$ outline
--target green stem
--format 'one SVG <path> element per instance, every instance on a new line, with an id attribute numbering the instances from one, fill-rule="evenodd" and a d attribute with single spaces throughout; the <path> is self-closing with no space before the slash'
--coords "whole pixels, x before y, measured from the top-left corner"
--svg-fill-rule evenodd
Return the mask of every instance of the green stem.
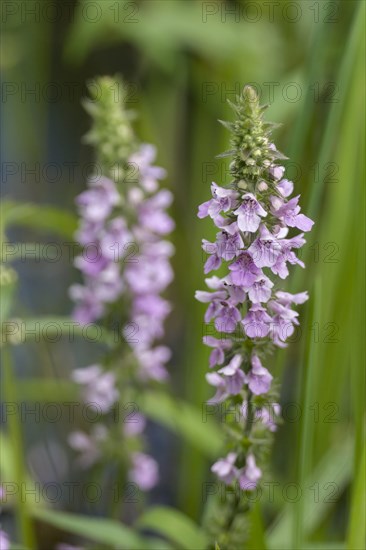
<path id="1" fill-rule="evenodd" d="M 225 528 L 225 532 L 229 534 L 229 532 L 234 521 L 236 516 L 241 512 L 244 511 L 240 509 L 241 499 L 241 495 L 238 495 L 237 491 L 235 490 L 234 502 L 232 507 L 231 512 L 227 520 Z M 253 410 L 252 399 L 253 393 L 248 389 L 248 395 L 247 399 L 248 407 L 248 411 L 244 431 L 245 436 L 249 438 L 253 424 Z"/>
<path id="2" fill-rule="evenodd" d="M 13 451 L 14 471 L 16 480 L 19 486 L 26 480 L 26 470 L 23 458 L 25 454 L 23 443 L 23 438 L 22 429 L 17 415 L 9 415 L 8 428 Z M 21 536 L 22 544 L 29 549 L 37 549 L 33 524 L 29 514 L 27 504 L 23 501 L 21 493 L 19 492 L 16 499 L 17 519 Z M 18 403 L 19 400 L 17 395 L 15 379 L 13 373 L 13 367 L 9 348 L 3 349 L 3 375 L 4 393 L 9 403 Z"/>
<path id="3" fill-rule="evenodd" d="M 244 431 L 245 436 L 249 438 L 251 430 L 253 423 L 253 413 L 252 398 L 253 394 L 249 389 L 248 392 L 248 396 L 247 401 L 248 407 L 246 423 Z"/>

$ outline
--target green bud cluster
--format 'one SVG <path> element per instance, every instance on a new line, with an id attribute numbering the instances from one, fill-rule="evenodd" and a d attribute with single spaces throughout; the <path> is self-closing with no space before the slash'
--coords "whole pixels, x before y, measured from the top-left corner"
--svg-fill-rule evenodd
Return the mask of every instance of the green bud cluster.
<path id="1" fill-rule="evenodd" d="M 257 92 L 248 84 L 243 90 L 242 94 L 236 98 L 236 103 L 228 102 L 238 117 L 234 122 L 219 121 L 233 134 L 230 141 L 231 149 L 218 157 L 233 157 L 230 166 L 230 173 L 233 179 L 232 185 L 240 190 L 245 190 L 253 193 L 257 191 L 256 186 L 259 182 L 268 180 L 268 167 L 277 159 L 286 159 L 283 155 L 270 147 L 271 143 L 270 135 L 272 131 L 278 125 L 263 121 L 263 114 L 269 105 L 260 106 Z"/>
<path id="2" fill-rule="evenodd" d="M 130 122 L 134 117 L 134 113 L 125 109 L 123 104 L 116 95 L 116 83 L 118 84 L 117 89 L 122 89 L 122 81 L 117 77 L 101 77 L 94 81 L 90 82 L 88 86 L 90 97 L 83 102 L 84 108 L 92 118 L 93 123 L 91 129 L 84 137 L 84 141 L 94 147 L 96 154 L 96 161 L 105 176 L 111 177 L 118 184 L 124 181 L 129 170 L 128 159 L 137 148 L 136 139 Z"/>

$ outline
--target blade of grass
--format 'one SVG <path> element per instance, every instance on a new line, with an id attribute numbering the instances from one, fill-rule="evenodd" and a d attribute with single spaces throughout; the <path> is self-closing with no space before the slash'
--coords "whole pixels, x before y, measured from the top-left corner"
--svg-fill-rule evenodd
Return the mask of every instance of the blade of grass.
<path id="1" fill-rule="evenodd" d="M 8 425 L 9 436 L 13 451 L 14 469 L 15 478 L 13 481 L 20 484 L 26 480 L 26 470 L 23 458 L 25 455 L 23 444 L 23 439 L 22 428 L 19 421 L 19 415 L 12 415 L 9 415 Z M 19 525 L 20 536 L 23 544 L 31 550 L 36 549 L 36 541 L 31 518 L 27 506 L 19 493 L 16 500 L 17 518 Z M 2 369 L 4 393 L 8 402 L 13 403 L 17 403 L 17 386 L 14 376 L 11 355 L 9 348 L 5 347 L 2 352 L 3 360 L 3 367 Z"/>
<path id="2" fill-rule="evenodd" d="M 366 485 L 366 447 L 364 447 L 362 459 L 361 459 L 354 487 L 352 498 L 350 520 L 347 541 L 347 550 L 361 550 L 365 549 L 366 531 L 365 515 L 366 511 L 365 493 Z"/>
<path id="3" fill-rule="evenodd" d="M 301 489 L 304 490 L 306 477 L 310 473 L 313 442 L 313 430 L 314 426 L 313 417 L 311 409 L 311 401 L 313 397 L 315 374 L 318 363 L 318 355 L 312 332 L 310 330 L 306 348 L 306 366 L 303 373 L 303 379 L 302 383 L 303 391 L 302 399 L 300 400 L 302 413 L 300 425 L 299 447 L 298 470 L 298 483 Z M 295 506 L 295 510 L 293 530 L 293 547 L 297 549 L 301 549 L 304 541 L 304 499 L 301 497 Z M 321 280 L 317 279 L 311 301 L 310 300 L 311 311 L 309 317 L 311 327 L 315 321 L 320 321 L 320 310 Z"/>
<path id="4" fill-rule="evenodd" d="M 310 475 L 306 480 L 304 485 L 307 490 L 304 496 L 303 527 L 304 537 L 308 537 L 323 520 L 329 512 L 330 508 L 336 504 L 333 499 L 329 499 L 329 483 L 336 484 L 338 495 L 342 492 L 344 488 L 349 482 L 352 476 L 353 433 L 345 432 L 340 439 L 338 444 L 331 447 Z M 268 546 L 271 550 L 284 549 L 292 550 L 296 548 L 290 539 L 291 531 L 294 521 L 294 504 L 290 503 L 284 507 L 283 511 L 268 530 L 267 537 Z M 316 483 L 317 495 L 312 489 Z"/>
<path id="5" fill-rule="evenodd" d="M 311 116 L 308 115 L 312 110 L 312 104 L 314 99 L 312 87 L 307 85 L 305 99 L 300 112 L 296 118 L 293 130 L 290 137 L 288 148 L 286 148 L 286 152 L 291 160 L 297 162 L 301 159 L 301 155 L 304 148 L 304 144 L 311 125 Z M 324 46 L 329 37 L 331 27 L 322 20 L 316 27 L 315 35 L 312 41 L 312 45 L 310 49 L 308 59 L 310 60 L 308 64 L 308 69 L 306 73 L 306 82 L 311 83 L 316 83 L 323 71 L 324 59 L 321 59 L 321 56 L 324 51 Z"/>
<path id="6" fill-rule="evenodd" d="M 349 38 L 339 71 L 337 81 L 338 86 L 346 86 L 350 81 L 354 67 L 355 59 L 360 48 L 362 48 L 366 5 L 364 2 L 359 2 L 355 11 L 353 22 L 350 32 Z M 345 97 L 343 95 L 343 102 L 332 102 L 330 109 L 318 161 L 319 168 L 323 168 L 327 162 L 331 159 L 332 150 L 339 135 L 338 129 L 342 116 Z M 320 200 L 323 189 L 324 180 L 313 186 L 307 211 L 310 216 L 317 218 L 321 204 Z"/>

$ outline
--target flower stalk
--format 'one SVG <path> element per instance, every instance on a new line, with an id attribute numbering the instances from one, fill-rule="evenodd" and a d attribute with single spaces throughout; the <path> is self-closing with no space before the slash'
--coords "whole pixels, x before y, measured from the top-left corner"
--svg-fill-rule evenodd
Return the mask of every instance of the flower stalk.
<path id="1" fill-rule="evenodd" d="M 250 508 L 248 497 L 256 488 L 264 474 L 272 436 L 281 417 L 277 393 L 269 367 L 275 347 L 286 347 L 286 341 L 299 323 L 298 314 L 291 306 L 304 303 L 308 298 L 307 292 L 292 295 L 281 290 L 281 283 L 289 274 L 288 265 L 304 265 L 294 252 L 305 244 L 304 232 L 311 231 L 313 221 L 300 212 L 299 197 L 289 198 L 293 191 L 294 184 L 284 177 L 285 169 L 280 163 L 285 157 L 274 145 L 270 136 L 276 125 L 265 121 L 262 116 L 267 106 L 261 106 L 255 90 L 251 86 L 246 86 L 235 104 L 229 102 L 236 115 L 235 122 L 219 121 L 231 132 L 230 149 L 219 157 L 231 157 L 230 169 L 231 181 L 226 187 L 211 183 L 212 198 L 199 206 L 198 218 L 210 217 L 218 230 L 215 242 L 202 241 L 202 246 L 208 257 L 204 266 L 205 274 L 220 270 L 221 277 L 215 275 L 205 279 L 208 290 L 196 292 L 196 299 L 208 305 L 205 317 L 205 323 L 213 323 L 213 331 L 203 338 L 205 344 L 213 348 L 210 357 L 210 371 L 206 376 L 208 382 L 217 390 L 209 402 L 238 410 L 233 421 L 231 414 L 226 424 L 228 454 L 213 465 L 212 470 L 227 490 L 218 507 L 225 520 L 207 522 L 213 539 L 220 546 L 230 549 L 241 548 L 245 538 L 245 522 L 236 519 Z M 289 232 L 297 229 L 302 233 L 289 236 Z"/>
<path id="2" fill-rule="evenodd" d="M 114 459 L 118 471 L 127 467 L 129 481 L 137 484 L 142 491 L 150 490 L 158 481 L 158 469 L 155 460 L 144 452 L 143 432 L 147 421 L 138 406 L 139 397 L 146 387 L 164 381 L 169 377 L 165 366 L 170 357 L 170 349 L 157 343 L 164 335 L 164 322 L 171 309 L 169 303 L 161 295 L 174 278 L 169 259 L 173 252 L 172 244 L 164 238 L 174 229 L 174 223 L 166 211 L 172 200 L 171 192 L 159 188 L 159 181 L 166 176 L 164 169 L 153 165 L 156 153 L 152 145 L 139 143 L 130 124 L 134 116 L 116 99 L 115 88 L 123 89 L 120 80 L 103 76 L 89 86 L 91 97 L 83 103 L 94 122 L 84 141 L 94 147 L 97 168 L 88 181 L 88 188 L 76 198 L 81 221 L 76 236 L 82 252 L 74 261 L 82 276 L 82 284 L 75 284 L 70 289 L 70 295 L 75 303 L 73 319 L 83 325 L 98 322 L 113 331 L 114 343 L 101 360 L 94 364 L 74 371 L 72 377 L 79 386 L 83 400 L 94 404 L 101 413 L 102 421 L 92 427 L 89 434 L 79 430 L 70 434 L 70 444 L 79 454 L 79 460 L 85 468 L 106 459 L 110 463 Z"/>

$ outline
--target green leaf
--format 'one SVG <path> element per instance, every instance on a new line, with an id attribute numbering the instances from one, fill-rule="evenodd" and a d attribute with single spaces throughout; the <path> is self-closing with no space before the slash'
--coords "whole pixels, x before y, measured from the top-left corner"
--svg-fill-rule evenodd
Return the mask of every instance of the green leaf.
<path id="1" fill-rule="evenodd" d="M 228 121 L 222 120 L 219 119 L 218 122 L 222 125 L 228 130 L 231 132 L 232 132 L 234 128 L 234 124 L 233 123 Z"/>
<path id="2" fill-rule="evenodd" d="M 335 498 L 339 499 L 341 492 L 350 480 L 352 475 L 353 434 L 348 433 L 339 438 L 339 443 L 331 448 L 317 467 L 311 474 L 304 484 L 303 497 L 304 501 L 303 516 L 303 526 L 305 536 L 311 534 L 329 512 L 336 503 Z M 270 528 L 267 534 L 268 547 L 272 550 L 277 549 L 293 549 L 292 541 L 288 541 L 293 523 L 294 508 L 292 503 L 285 506 L 282 513 Z M 333 489 L 337 490 L 334 498 L 329 496 Z"/>
<path id="3" fill-rule="evenodd" d="M 224 158 L 233 156 L 233 155 L 235 152 L 235 150 L 228 150 L 220 154 L 216 155 L 216 158 Z"/>
<path id="4" fill-rule="evenodd" d="M 347 44 L 339 68 L 337 83 L 342 86 L 350 81 L 356 65 L 357 53 L 363 51 L 363 47 L 365 31 L 364 29 L 365 15 L 365 4 L 361 2 L 355 7 L 352 25 L 346 44 Z M 349 102 L 345 101 L 331 103 L 327 122 L 318 161 L 320 167 L 323 167 L 330 158 L 334 144 L 342 134 L 339 127 L 343 113 Z M 309 215 L 316 218 L 321 204 L 321 195 L 325 181 L 325 178 L 313 186 L 310 199 L 308 210 Z"/>
<path id="5" fill-rule="evenodd" d="M 25 381 L 18 381 L 18 391 L 19 401 L 54 402 L 56 403 L 69 402 L 73 400 L 77 400 L 79 393 L 79 389 L 76 384 L 71 381 L 48 378 L 29 378 Z"/>
<path id="6" fill-rule="evenodd" d="M 213 60 L 215 64 L 232 62 L 234 56 L 245 59 L 245 67 L 254 66 L 268 57 L 273 49 L 279 46 L 280 39 L 274 28 L 263 21 L 256 23 L 256 27 L 247 26 L 244 33 L 241 27 L 232 20 L 223 25 L 219 18 L 212 18 L 209 24 L 202 24 L 202 6 L 200 2 L 190 2 L 158 0 L 135 4 L 125 0 L 118 2 L 118 9 L 115 0 L 104 0 L 100 18 L 91 25 L 83 15 L 87 1 L 79 2 L 75 11 L 75 15 L 65 49 L 65 58 L 72 63 L 81 63 L 90 52 L 99 46 L 120 41 L 128 41 L 133 44 L 162 69 L 173 72 L 176 68 L 182 52 L 187 47 L 197 55 Z M 256 38 L 260 28 L 266 33 L 266 39 L 259 42 Z"/>
<path id="7" fill-rule="evenodd" d="M 143 538 L 138 535 L 134 530 L 117 521 L 67 513 L 60 511 L 51 510 L 39 507 L 33 508 L 30 512 L 34 518 L 44 522 L 60 529 L 99 543 L 111 545 L 119 550 L 141 550 L 147 547 L 144 543 Z"/>
<path id="8" fill-rule="evenodd" d="M 347 542 L 347 550 L 356 550 L 365 548 L 366 530 L 365 516 L 366 510 L 365 496 L 366 478 L 366 447 L 364 447 L 362 458 L 359 465 L 359 469 L 353 489 L 351 512 Z"/>
<path id="9" fill-rule="evenodd" d="M 344 543 L 332 542 L 327 542 L 323 543 L 313 543 L 305 544 L 302 548 L 302 550 L 342 550 L 346 549 Z M 355 550 L 357 549 L 352 549 Z"/>
<path id="10" fill-rule="evenodd" d="M 73 241 L 73 235 L 77 227 L 77 216 L 71 213 L 49 205 L 41 205 L 29 203 L 18 203 L 14 201 L 7 200 L 2 203 L 2 228 L 4 232 L 10 226 L 17 225 L 33 229 L 44 230 L 48 232 L 53 232 L 59 235 L 67 238 Z"/>
<path id="11" fill-rule="evenodd" d="M 304 489 L 305 485 L 305 480 L 311 469 L 311 461 L 314 437 L 314 430 L 316 425 L 312 420 L 311 407 L 316 379 L 316 374 L 319 369 L 319 346 L 317 346 L 311 332 L 306 343 L 304 367 L 303 366 L 301 392 L 301 405 L 304 412 L 301 419 L 298 448 L 299 448 L 298 459 L 298 473 L 297 480 L 300 487 Z M 293 541 L 293 548 L 302 547 L 304 540 L 304 499 L 302 498 L 294 505 L 294 523 L 292 531 Z M 321 282 L 318 277 L 315 284 L 313 295 L 310 301 L 310 326 L 313 326 L 320 318 Z"/>
<path id="12" fill-rule="evenodd" d="M 186 402 L 178 400 L 164 392 L 152 391 L 142 395 L 140 404 L 143 411 L 147 416 L 172 430 L 187 440 L 194 446 L 199 449 L 207 456 L 211 458 L 217 456 L 222 446 L 224 436 L 217 423 L 213 421 L 211 416 L 205 414 L 205 409 L 200 410 Z"/>
<path id="13" fill-rule="evenodd" d="M 8 266 L 7 267 L 3 263 L 0 267 L 0 290 L 1 294 L 0 313 L 0 322 L 2 323 L 7 320 L 11 313 L 13 301 L 17 285 L 18 276 L 15 270 Z M 0 245 L 2 244 L 0 241 Z"/>
<path id="14" fill-rule="evenodd" d="M 23 427 L 18 414 L 9 414 L 7 425 L 9 436 L 8 440 L 9 446 L 5 442 L 6 447 L 7 473 L 13 474 L 12 478 L 2 481 L 16 482 L 18 485 L 14 496 L 18 525 L 22 544 L 32 550 L 36 548 L 34 527 L 30 517 L 29 509 L 19 489 L 28 478 L 25 461 L 25 451 L 23 442 L 24 438 Z M 13 405 L 18 401 L 17 387 L 17 381 L 14 375 L 14 367 L 10 349 L 6 346 L 2 353 L 2 381 L 5 398 L 5 403 Z M 10 457 L 11 464 L 8 463 Z M 3 456 L 0 457 L 2 462 Z M 4 437 L 3 441 L 7 441 Z"/>
<path id="15" fill-rule="evenodd" d="M 173 546 L 167 542 L 157 538 L 146 538 L 145 541 L 145 548 L 148 550 L 174 550 Z"/>
<path id="16" fill-rule="evenodd" d="M 207 537 L 191 519 L 180 512 L 174 509 L 166 507 L 153 507 L 145 512 L 138 520 L 137 525 L 142 528 L 150 529 L 157 532 L 176 544 L 178 548 L 189 550 L 195 549 L 196 550 L 205 549 L 208 543 Z"/>
<path id="17" fill-rule="evenodd" d="M 261 508 L 258 501 L 250 510 L 249 530 L 248 539 L 246 546 L 247 550 L 258 550 L 256 549 L 266 550 L 267 546 L 265 538 L 265 533 L 262 515 L 261 514 Z"/>

